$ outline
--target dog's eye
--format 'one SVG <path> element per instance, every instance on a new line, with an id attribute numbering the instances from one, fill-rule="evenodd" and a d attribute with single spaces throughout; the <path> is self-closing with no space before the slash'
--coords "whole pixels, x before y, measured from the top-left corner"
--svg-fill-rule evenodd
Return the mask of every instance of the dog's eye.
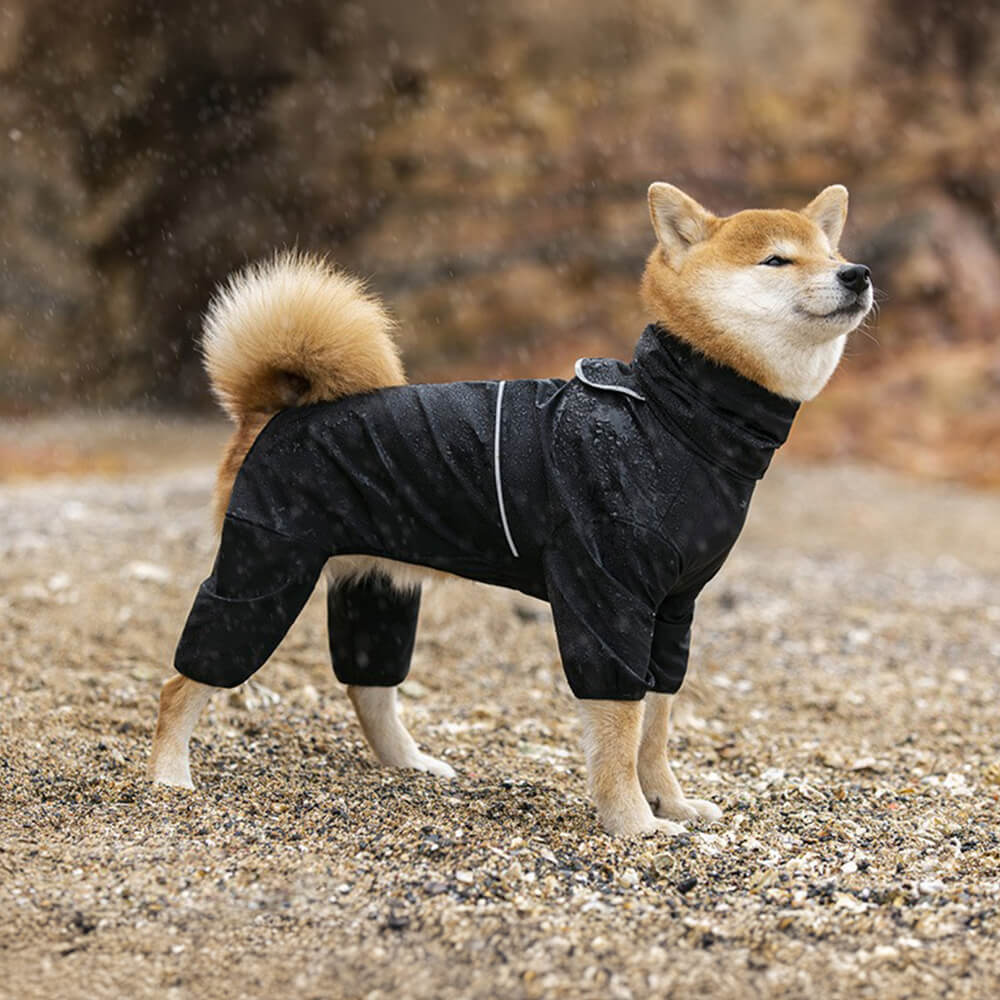
<path id="1" fill-rule="evenodd" d="M 779 267 L 793 263 L 790 259 L 776 255 L 771 255 L 759 263 L 764 266 Z"/>

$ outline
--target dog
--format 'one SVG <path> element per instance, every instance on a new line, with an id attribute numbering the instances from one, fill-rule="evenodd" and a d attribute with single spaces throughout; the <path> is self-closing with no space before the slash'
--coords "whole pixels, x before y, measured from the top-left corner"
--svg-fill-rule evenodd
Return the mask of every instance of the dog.
<path id="1" fill-rule="evenodd" d="M 153 781 L 191 788 L 188 743 L 199 714 L 215 689 L 240 684 L 268 659 L 326 569 L 331 654 L 374 755 L 385 765 L 455 777 L 451 766 L 421 751 L 398 717 L 396 691 L 410 664 L 421 582 L 427 572 L 458 575 L 515 588 L 550 601 L 565 672 L 580 705 L 589 790 L 604 830 L 619 836 L 684 832 L 687 820 L 722 818 L 714 803 L 685 797 L 666 757 L 672 699 L 684 679 L 695 597 L 722 564 L 742 528 L 753 487 L 787 434 L 800 403 L 816 397 L 839 363 L 848 336 L 872 310 L 873 290 L 869 268 L 846 261 L 837 250 L 849 204 L 845 187 L 828 186 L 802 210 L 750 210 L 718 218 L 672 184 L 655 183 L 647 194 L 656 243 L 648 258 L 639 291 L 652 319 L 630 365 L 609 359 L 580 359 L 573 378 L 407 386 L 389 315 L 360 282 L 311 257 L 286 252 L 236 275 L 217 294 L 207 313 L 203 346 L 213 390 L 237 426 L 220 465 L 214 501 L 222 539 L 212 574 L 201 586 L 177 648 L 176 675 L 163 686 L 149 770 Z"/>

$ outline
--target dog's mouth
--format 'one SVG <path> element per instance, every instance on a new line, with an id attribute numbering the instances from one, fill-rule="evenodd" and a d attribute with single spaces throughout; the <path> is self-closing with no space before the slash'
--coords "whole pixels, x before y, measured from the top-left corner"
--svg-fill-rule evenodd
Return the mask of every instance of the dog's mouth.
<path id="1" fill-rule="evenodd" d="M 832 320 L 856 316 L 867 312 L 871 304 L 859 295 L 854 302 L 843 305 L 824 313 L 818 313 L 799 307 L 795 307 L 799 313 L 812 319 L 825 320 Z"/>

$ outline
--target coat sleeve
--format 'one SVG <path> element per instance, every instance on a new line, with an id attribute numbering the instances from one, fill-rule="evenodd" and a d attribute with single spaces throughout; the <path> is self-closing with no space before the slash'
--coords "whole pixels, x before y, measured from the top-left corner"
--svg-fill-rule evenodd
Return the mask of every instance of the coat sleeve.
<path id="1" fill-rule="evenodd" d="M 661 693 L 674 694 L 681 688 L 687 669 L 691 632 L 695 604 L 694 597 L 681 596 L 666 599 L 655 614 L 650 660 L 650 671 L 652 675 L 652 690 Z"/>
<path id="2" fill-rule="evenodd" d="M 651 650 L 650 668 L 653 678 L 652 690 L 660 693 L 675 694 L 682 685 L 687 669 L 692 626 L 696 600 L 702 589 L 716 574 L 727 558 L 728 549 L 702 569 L 692 583 L 687 583 L 683 590 L 671 594 L 663 599 L 656 611 Z"/>
<path id="3" fill-rule="evenodd" d="M 651 544 L 651 538 L 642 529 L 620 521 L 581 531 L 574 525 L 565 526 L 543 553 L 542 560 L 547 594 L 552 610 L 563 667 L 573 694 L 582 699 L 640 700 L 647 691 L 657 689 L 652 657 L 656 614 L 665 590 L 664 578 L 670 575 L 675 564 L 672 552 L 662 556 L 663 547 Z"/>
<path id="4" fill-rule="evenodd" d="M 234 687 L 244 682 L 268 659 L 295 620 L 310 596 L 328 555 L 312 545 L 280 535 L 227 514 L 212 575 L 202 583 L 188 617 L 175 654 L 175 669 L 189 678 L 213 686 Z"/>

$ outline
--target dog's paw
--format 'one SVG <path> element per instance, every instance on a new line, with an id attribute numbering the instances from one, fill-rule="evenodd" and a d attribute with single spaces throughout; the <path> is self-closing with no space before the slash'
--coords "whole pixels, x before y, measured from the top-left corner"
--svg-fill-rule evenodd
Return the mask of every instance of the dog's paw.
<path id="1" fill-rule="evenodd" d="M 162 785 L 190 790 L 195 790 L 191 775 L 189 758 L 186 751 L 179 751 L 168 746 L 155 745 L 147 769 L 146 776 L 153 784 Z"/>
<path id="2" fill-rule="evenodd" d="M 688 832 L 684 826 L 671 820 L 655 816 L 645 799 L 630 805 L 622 803 L 606 804 L 604 808 L 597 807 L 602 826 L 606 832 L 616 837 L 631 837 L 653 835 L 677 836 Z"/>
<path id="3" fill-rule="evenodd" d="M 170 787 L 193 791 L 194 785 L 189 773 L 176 773 L 166 770 L 156 770 L 150 769 L 147 773 L 147 778 L 155 785 L 165 786 Z"/>
<path id="4" fill-rule="evenodd" d="M 406 767 L 448 779 L 452 779 L 458 777 L 455 771 L 448 763 L 421 752 L 416 754 L 412 760 L 406 763 Z"/>
<path id="5" fill-rule="evenodd" d="M 683 798 L 656 797 L 650 800 L 650 805 L 655 816 L 681 821 L 704 820 L 708 822 L 718 822 L 722 817 L 722 811 L 714 804 L 706 800 Z"/>
<path id="6" fill-rule="evenodd" d="M 689 832 L 683 825 L 669 820 L 656 817 L 651 814 L 647 817 L 622 817 L 602 820 L 602 825 L 606 832 L 616 837 L 627 838 L 641 836 L 659 835 L 678 836 Z"/>
<path id="7" fill-rule="evenodd" d="M 722 818 L 723 814 L 722 810 L 712 802 L 706 800 L 696 799 L 685 799 L 687 806 L 694 809 L 700 818 L 709 823 L 719 822 Z"/>
<path id="8" fill-rule="evenodd" d="M 668 819 L 656 818 L 653 833 L 671 836 L 680 836 L 688 833 L 687 829 L 683 824 L 672 821 Z"/>

